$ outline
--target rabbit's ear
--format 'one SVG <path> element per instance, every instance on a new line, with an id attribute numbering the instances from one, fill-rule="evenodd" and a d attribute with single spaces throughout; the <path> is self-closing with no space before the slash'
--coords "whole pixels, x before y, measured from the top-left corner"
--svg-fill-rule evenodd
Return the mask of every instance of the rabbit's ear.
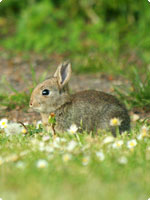
<path id="1" fill-rule="evenodd" d="M 57 77 L 59 86 L 62 88 L 70 79 L 71 75 L 71 63 L 69 62 L 65 62 L 61 64 L 60 64 L 57 69 L 54 75 L 54 77 Z"/>

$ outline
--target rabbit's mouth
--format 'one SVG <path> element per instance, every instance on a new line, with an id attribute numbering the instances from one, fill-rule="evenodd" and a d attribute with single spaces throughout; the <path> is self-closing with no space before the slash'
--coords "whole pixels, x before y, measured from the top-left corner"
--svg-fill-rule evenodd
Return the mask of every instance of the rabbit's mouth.
<path id="1" fill-rule="evenodd" d="M 42 112 L 42 111 L 41 107 L 34 107 L 30 105 L 30 108 L 35 111 L 38 112 Z"/>
<path id="2" fill-rule="evenodd" d="M 32 101 L 30 101 L 29 106 L 31 109 L 37 112 L 41 112 L 42 111 L 42 107 L 38 104 Z"/>

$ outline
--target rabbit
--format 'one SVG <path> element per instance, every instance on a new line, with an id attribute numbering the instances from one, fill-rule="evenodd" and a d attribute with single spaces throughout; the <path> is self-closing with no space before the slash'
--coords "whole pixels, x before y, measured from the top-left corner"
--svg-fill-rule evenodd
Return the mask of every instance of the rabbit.
<path id="1" fill-rule="evenodd" d="M 100 91 L 93 90 L 89 90 L 78 92 L 74 94 L 69 94 L 68 83 L 71 77 L 71 73 L 72 71 L 70 62 L 64 62 L 59 65 L 54 75 L 38 85 L 33 91 L 31 95 L 29 106 L 34 110 L 41 114 L 42 121 L 45 126 L 49 128 L 49 117 L 51 113 L 54 113 L 56 121 L 56 124 L 54 128 L 56 132 L 62 133 L 68 130 L 72 124 L 76 124 L 77 127 L 80 127 L 82 121 L 82 129 L 88 132 L 102 130 L 110 131 L 115 137 L 116 133 L 116 126 L 111 126 L 110 121 L 113 118 L 118 118 L 122 121 L 118 129 L 120 133 L 125 131 L 129 131 L 130 127 L 130 118 L 126 109 L 124 105 L 120 103 L 118 99 L 114 96 Z"/>

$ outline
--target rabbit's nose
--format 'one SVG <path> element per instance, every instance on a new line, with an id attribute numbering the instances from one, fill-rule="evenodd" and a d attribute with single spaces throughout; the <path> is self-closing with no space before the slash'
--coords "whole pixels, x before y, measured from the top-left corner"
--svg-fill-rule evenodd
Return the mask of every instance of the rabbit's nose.
<path id="1" fill-rule="evenodd" d="M 31 108 L 33 105 L 33 103 L 31 101 L 29 105 Z"/>

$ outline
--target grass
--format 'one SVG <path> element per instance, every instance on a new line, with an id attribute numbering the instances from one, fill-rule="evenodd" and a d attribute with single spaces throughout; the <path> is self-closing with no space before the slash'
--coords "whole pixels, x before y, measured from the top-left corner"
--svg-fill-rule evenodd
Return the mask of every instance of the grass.
<path id="1" fill-rule="evenodd" d="M 134 107 L 143 109 L 147 111 L 150 107 L 150 94 L 149 90 L 150 82 L 150 71 L 148 70 L 145 72 L 144 70 L 141 75 L 136 68 L 132 68 L 131 70 L 131 74 L 127 76 L 130 76 L 129 81 L 130 79 L 129 85 L 128 87 L 120 86 L 115 87 L 115 90 L 116 94 L 121 101 L 126 105 L 129 110 L 132 110 Z M 13 88 L 6 82 L 5 84 L 12 90 L 13 94 L 11 95 L 10 95 L 3 93 L 0 94 L 0 105 L 6 107 L 8 111 L 9 110 L 12 110 L 17 108 L 25 110 L 27 110 L 31 93 L 33 89 L 34 88 L 29 88 L 27 92 L 19 92 Z M 31 65 L 31 70 L 32 84 L 35 88 L 37 86 L 36 85 L 44 80 L 46 76 L 46 73 L 42 73 L 44 74 L 37 80 L 36 75 L 36 73 L 33 67 Z M 84 66 L 82 69 L 84 73 Z"/>
<path id="2" fill-rule="evenodd" d="M 8 0 L 1 2 L 0 10 L 0 25 L 1 31 L 0 35 L 2 39 L 0 42 L 0 46 L 12 52 L 21 52 L 22 54 L 34 52 L 49 56 L 57 55 L 56 61 L 60 56 L 64 59 L 71 59 L 75 64 L 74 70 L 78 73 L 91 73 L 102 71 L 115 74 L 128 74 L 132 65 L 134 65 L 138 68 L 146 68 L 150 61 L 149 54 L 150 47 L 149 42 L 149 36 L 150 32 L 147 24 L 149 24 L 149 3 L 146 1 L 138 2 L 134 2 L 130 0 L 126 2 L 109 0 L 109 3 L 103 0 L 99 3 L 97 0 L 80 2 L 72 0 L 66 2 L 53 0 L 51 1 L 44 0 L 44 1 L 39 0 L 29 1 L 30 0 L 14 1 Z"/>
<path id="3" fill-rule="evenodd" d="M 146 72 L 145 78 L 143 78 L 136 72 L 146 70 L 150 60 L 149 55 L 149 29 L 147 25 L 149 18 L 148 2 L 140 3 L 126 2 L 117 3 L 102 1 L 100 5 L 94 6 L 98 2 L 94 0 L 91 5 L 85 2 L 79 4 L 78 1 L 69 1 L 63 4 L 61 1 L 33 1 L 29 5 L 30 1 L 9 1 L 3 1 L 0 8 L 1 12 L 0 20 L 1 36 L 2 39 L 0 43 L 3 47 L 10 50 L 13 55 L 17 51 L 22 52 L 24 59 L 28 60 L 29 52 L 42 52 L 44 58 L 56 55 L 56 61 L 59 56 L 64 60 L 70 58 L 74 67 L 73 71 L 77 73 L 89 73 L 106 72 L 115 75 L 125 75 L 129 78 L 134 65 L 136 70 L 132 73 L 131 82 L 131 88 L 125 89 L 117 90 L 117 94 L 128 107 L 130 110 L 134 107 L 149 108 L 150 104 L 150 95 L 149 91 L 150 79 L 150 72 Z M 103 143 L 110 134 L 100 135 L 94 137 L 86 133 L 82 134 L 78 134 L 81 144 L 74 135 L 65 134 L 60 136 L 61 142 L 56 138 L 50 137 L 50 141 L 43 141 L 45 135 L 47 135 L 41 127 L 37 129 L 34 125 L 28 125 L 28 133 L 24 135 L 19 132 L 14 135 L 7 136 L 4 129 L 0 129 L 0 196 L 3 200 L 7 199 L 14 200 L 38 199 L 45 200 L 51 199 L 64 200 L 76 199 L 87 200 L 106 200 L 110 199 L 117 200 L 135 199 L 139 200 L 148 199 L 150 196 L 149 184 L 150 176 L 150 140 L 149 129 L 141 140 L 138 139 L 141 132 L 141 127 L 145 125 L 150 128 L 149 122 L 143 121 L 134 122 L 131 132 L 127 135 L 118 136 L 114 141 L 107 143 Z M 14 91 L 12 95 L 4 94 L 0 94 L 0 107 L 4 106 L 8 110 L 19 108 L 25 110 L 27 109 L 30 96 L 30 90 L 29 93 Z M 127 143 L 132 139 L 136 140 L 137 145 L 131 149 L 127 148 Z M 37 168 L 37 162 L 42 159 L 49 165 L 42 168 Z M 119 148 L 112 148 L 112 144 L 119 140 L 123 141 L 123 145 Z M 76 147 L 71 151 L 67 150 L 68 145 L 72 140 L 76 142 Z M 31 66 L 31 71 L 34 87 L 37 83 L 36 74 Z M 96 14 L 99 19 L 99 23 L 93 22 L 93 15 L 89 15 L 89 11 Z M 100 152 L 101 157 L 96 157 L 96 152 Z M 15 17 L 13 13 L 18 13 Z M 70 12 L 68 20 L 68 11 Z"/>
<path id="4" fill-rule="evenodd" d="M 8 111 L 18 108 L 21 109 L 26 110 L 28 106 L 30 97 L 30 93 L 20 92 L 16 92 L 16 93 L 11 95 L 3 94 L 0 95 L 0 105 L 5 107 Z"/>
<path id="5" fill-rule="evenodd" d="M 134 107 L 137 107 L 142 108 L 147 111 L 150 107 L 150 89 L 149 91 L 150 83 L 150 70 L 146 70 L 144 74 L 144 77 L 141 77 L 137 69 L 135 68 L 133 68 L 132 71 L 131 82 L 130 80 L 131 87 L 126 87 L 126 89 L 123 85 L 123 88 L 116 88 L 115 90 L 118 95 L 130 109 Z"/>
<path id="6" fill-rule="evenodd" d="M 45 80 L 47 73 L 45 72 L 42 74 L 40 78 L 38 78 L 36 77 L 36 73 L 34 68 L 31 64 L 30 69 L 31 76 L 32 82 L 32 88 L 28 86 L 28 89 L 25 91 L 17 91 L 8 81 L 4 79 L 3 83 L 1 84 L 5 85 L 6 91 L 7 89 L 7 87 L 12 94 L 11 95 L 5 92 L 0 92 L 0 106 L 3 107 L 9 111 L 17 108 L 22 110 L 25 111 L 29 108 L 29 102 L 32 91 L 34 87 L 36 87 L 37 84 Z M 25 82 L 29 81 L 27 80 L 23 77 L 21 78 L 23 78 Z"/>
<path id="7" fill-rule="evenodd" d="M 97 199 L 101 199 L 105 200 L 110 199 L 116 200 L 137 199 L 137 200 L 150 198 L 149 183 L 150 175 L 149 171 L 150 165 L 150 138 L 149 131 L 147 131 L 147 135 L 140 140 L 137 139 L 137 135 L 141 134 L 141 127 L 145 125 L 150 128 L 150 124 L 141 121 L 134 123 L 134 127 L 128 136 L 127 134 L 119 136 L 109 143 L 104 142 L 108 136 L 113 137 L 108 133 L 105 135 L 100 135 L 93 137 L 86 133 L 82 134 L 78 134 L 82 144 L 81 146 L 75 136 L 67 133 L 54 138 L 50 137 L 48 141 L 43 141 L 46 134 L 41 128 L 36 130 L 35 126 L 29 126 L 31 133 L 33 130 L 34 134 L 28 134 L 24 135 L 19 133 L 14 135 L 6 136 L 5 131 L 1 129 L 0 140 L 1 145 L 0 148 L 0 171 L 1 175 L 0 184 L 0 197 L 4 199 L 18 200 L 22 199 L 23 200 L 27 199 L 31 200 L 36 199 L 46 200 L 51 198 L 59 200 L 79 199 L 84 200 Z M 37 162 L 41 159 L 46 160 L 48 165 L 43 168 L 37 168 Z M 137 140 L 137 145 L 130 150 L 127 146 L 127 142 L 131 140 L 132 139 Z M 125 143 L 119 148 L 112 148 L 112 144 L 121 139 Z M 75 141 L 76 145 L 71 151 L 67 148 L 70 141 Z M 95 153 L 100 151 L 104 156 L 97 157 Z M 119 161 L 121 157 L 126 157 L 126 162 Z M 69 158 L 64 158 L 64 155 L 69 155 Z M 34 133 L 40 131 L 40 133 Z"/>

